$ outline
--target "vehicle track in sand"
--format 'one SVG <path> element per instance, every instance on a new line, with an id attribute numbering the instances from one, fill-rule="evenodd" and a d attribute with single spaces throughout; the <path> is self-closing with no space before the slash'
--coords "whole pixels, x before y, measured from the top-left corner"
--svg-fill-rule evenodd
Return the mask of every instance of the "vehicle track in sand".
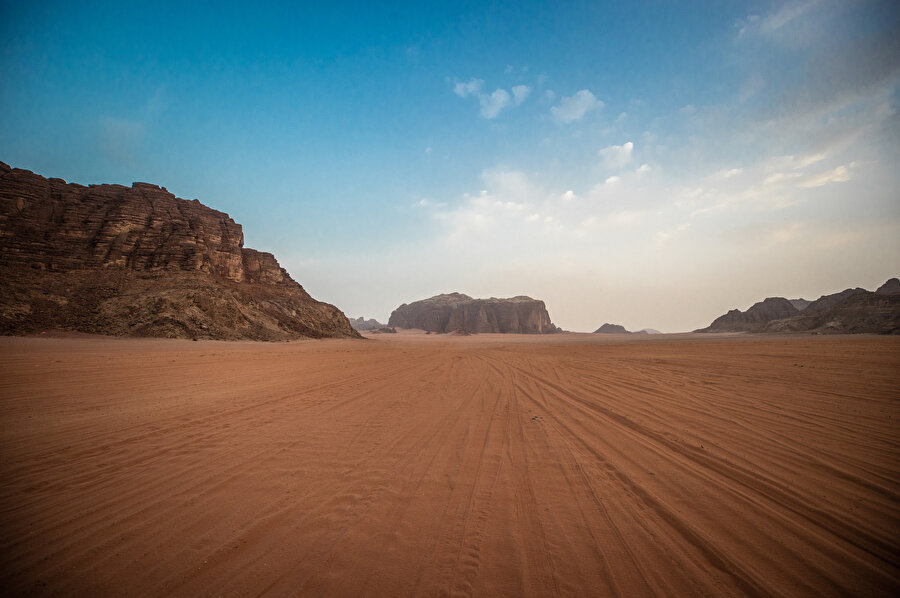
<path id="1" fill-rule="evenodd" d="M 900 339 L 883 337 L 601 337 L 588 335 L 450 337 L 402 334 L 361 341 L 237 343 L 94 338 L 0 338 L 0 585 L 8 595 L 248 596 L 252 595 L 493 596 L 890 596 L 900 594 Z"/>

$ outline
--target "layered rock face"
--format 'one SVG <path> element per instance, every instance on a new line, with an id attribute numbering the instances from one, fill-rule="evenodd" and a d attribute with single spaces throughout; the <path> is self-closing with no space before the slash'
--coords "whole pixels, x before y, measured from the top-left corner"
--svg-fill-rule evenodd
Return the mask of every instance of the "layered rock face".
<path id="1" fill-rule="evenodd" d="M 560 331 L 552 323 L 543 301 L 521 296 L 505 299 L 492 298 L 488 299 L 476 299 L 460 293 L 449 293 L 412 303 L 402 305 L 391 314 L 388 326 L 403 328 L 419 328 L 430 332 L 443 333 L 458 331 L 473 333 L 514 333 L 537 334 L 553 333 Z"/>
<path id="2" fill-rule="evenodd" d="M 164 188 L 149 184 L 84 186 L 38 175 L 0 163 L 0 273 L 5 281 L 0 294 L 0 333 L 23 334 L 46 330 L 64 330 L 119 335 L 271 340 L 307 337 L 358 336 L 339 309 L 311 298 L 280 266 L 273 255 L 243 247 L 243 229 L 228 216 L 198 202 L 179 199 Z"/>
<path id="3" fill-rule="evenodd" d="M 770 298 L 753 306 L 745 312 L 733 310 L 718 318 L 708 327 L 696 332 L 795 332 L 900 334 L 900 281 L 892 278 L 874 292 L 860 288 L 850 289 L 824 296 L 812 302 L 801 300 L 789 300 L 781 298 Z M 795 307 L 797 301 L 801 301 L 806 304 L 801 311 Z"/>

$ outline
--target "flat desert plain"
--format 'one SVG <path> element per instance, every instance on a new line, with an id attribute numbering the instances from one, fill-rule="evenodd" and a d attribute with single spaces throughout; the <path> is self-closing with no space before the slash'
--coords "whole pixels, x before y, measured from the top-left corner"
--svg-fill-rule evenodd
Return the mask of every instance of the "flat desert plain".
<path id="1" fill-rule="evenodd" d="M 5 595 L 165 596 L 896 596 L 900 591 L 900 337 L 737 336 L 613 337 L 582 335 L 460 337 L 399 333 L 366 340 L 239 343 L 93 338 L 0 338 L 0 378 L 2 557 L 0 584 Z"/>

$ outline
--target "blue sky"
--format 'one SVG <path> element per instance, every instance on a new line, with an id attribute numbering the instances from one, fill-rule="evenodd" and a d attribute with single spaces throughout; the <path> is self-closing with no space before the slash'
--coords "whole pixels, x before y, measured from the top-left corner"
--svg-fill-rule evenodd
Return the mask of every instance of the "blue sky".
<path id="1" fill-rule="evenodd" d="M 872 287 L 900 273 L 900 41 L 900 8 L 891 1 L 806 0 L 787 2 L 591 2 L 319 3 L 4 3 L 0 35 L 0 161 L 79 183 L 155 182 L 186 199 L 196 198 L 243 223 L 247 246 L 271 252 L 313 296 L 339 305 L 348 315 L 385 319 L 398 304 L 457 289 L 475 296 L 531 295 L 546 300 L 553 321 L 567 329 L 589 331 L 606 322 L 672 331 L 702 327 L 722 312 L 773 295 L 812 298 L 850 286 Z"/>

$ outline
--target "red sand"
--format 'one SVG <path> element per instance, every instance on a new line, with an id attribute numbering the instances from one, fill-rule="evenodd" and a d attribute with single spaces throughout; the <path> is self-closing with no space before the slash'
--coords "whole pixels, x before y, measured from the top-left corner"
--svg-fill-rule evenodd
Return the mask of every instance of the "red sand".
<path id="1" fill-rule="evenodd" d="M 0 584 L 6 595 L 246 596 L 261 595 L 693 596 L 697 595 L 888 596 L 900 594 L 900 429 L 900 337 L 602 337 L 586 335 L 449 337 L 401 334 L 360 341 L 320 341 L 264 344 L 91 338 L 0 338 L 0 510 L 2 521 Z"/>

